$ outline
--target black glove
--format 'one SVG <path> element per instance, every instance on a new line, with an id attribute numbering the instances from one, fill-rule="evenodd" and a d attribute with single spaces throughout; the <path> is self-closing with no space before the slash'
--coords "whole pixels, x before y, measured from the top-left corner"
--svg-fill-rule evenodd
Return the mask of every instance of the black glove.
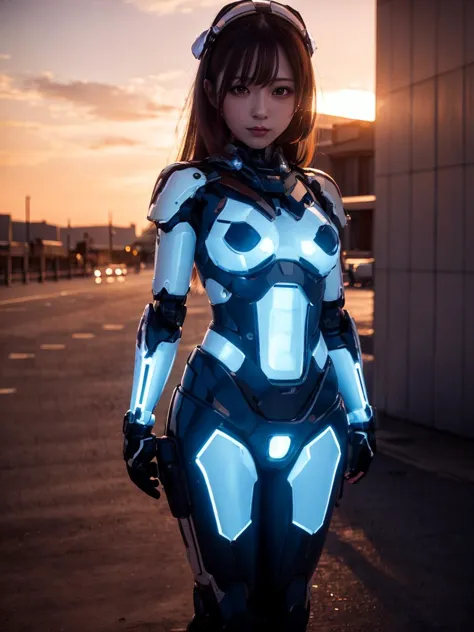
<path id="1" fill-rule="evenodd" d="M 159 483 L 157 462 L 152 460 L 157 456 L 156 435 L 151 432 L 152 426 L 147 426 L 133 421 L 133 413 L 129 410 L 124 417 L 123 431 L 124 435 L 123 454 L 129 476 L 133 483 L 151 497 L 157 499 L 161 496 L 157 488 Z"/>
<path id="2" fill-rule="evenodd" d="M 349 429 L 349 444 L 348 467 L 345 476 L 348 483 L 354 484 L 360 481 L 368 472 L 373 458 L 376 452 L 375 423 L 373 417 L 371 421 L 363 424 L 353 424 Z"/>

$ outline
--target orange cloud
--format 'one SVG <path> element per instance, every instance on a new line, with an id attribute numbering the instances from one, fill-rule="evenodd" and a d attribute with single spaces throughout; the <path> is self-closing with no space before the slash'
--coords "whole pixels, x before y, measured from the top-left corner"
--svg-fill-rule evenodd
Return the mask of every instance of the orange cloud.
<path id="1" fill-rule="evenodd" d="M 173 112 L 178 109 L 171 105 L 159 104 L 142 94 L 114 85 L 95 82 L 75 81 L 63 83 L 54 80 L 47 75 L 23 80 L 23 86 L 25 90 L 35 92 L 44 98 L 65 101 L 77 106 L 86 107 L 92 115 L 98 118 L 116 121 L 136 121 L 156 118 Z"/>
<path id="2" fill-rule="evenodd" d="M 131 147 L 136 146 L 141 144 L 137 141 L 129 138 L 121 137 L 105 137 L 100 139 L 89 145 L 89 148 L 93 150 L 99 150 L 111 147 Z"/>
<path id="3" fill-rule="evenodd" d="M 180 111 L 175 105 L 158 103 L 136 87 L 125 88 L 117 85 L 83 81 L 60 82 L 55 80 L 49 72 L 40 76 L 25 78 L 16 78 L 7 74 L 0 74 L 0 98 L 10 100 L 34 102 L 39 99 L 50 101 L 58 101 L 65 102 L 80 108 L 86 108 L 93 117 L 112 121 L 141 121 L 158 119 Z"/>

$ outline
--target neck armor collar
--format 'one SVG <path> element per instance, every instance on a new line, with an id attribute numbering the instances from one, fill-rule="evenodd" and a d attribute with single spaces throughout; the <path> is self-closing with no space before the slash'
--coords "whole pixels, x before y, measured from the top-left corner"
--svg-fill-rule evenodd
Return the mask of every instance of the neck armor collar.
<path id="1" fill-rule="evenodd" d="M 217 168 L 229 170 L 239 176 L 244 178 L 257 189 L 270 193 L 285 193 L 284 179 L 291 173 L 291 169 L 283 154 L 281 147 L 273 144 L 261 149 L 253 149 L 237 139 L 234 139 L 226 145 L 223 155 L 216 155 L 208 157 L 208 161 Z"/>

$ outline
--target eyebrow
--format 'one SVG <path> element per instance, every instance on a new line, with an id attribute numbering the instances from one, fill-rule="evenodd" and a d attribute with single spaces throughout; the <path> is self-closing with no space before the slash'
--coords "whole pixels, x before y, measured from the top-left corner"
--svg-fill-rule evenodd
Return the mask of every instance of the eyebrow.
<path id="1" fill-rule="evenodd" d="M 294 81 L 294 80 L 290 78 L 280 77 L 278 77 L 274 79 L 274 82 L 279 81 L 295 82 Z M 238 76 L 234 77 L 234 80 L 238 79 L 239 80 L 243 79 L 242 78 L 241 76 Z"/>

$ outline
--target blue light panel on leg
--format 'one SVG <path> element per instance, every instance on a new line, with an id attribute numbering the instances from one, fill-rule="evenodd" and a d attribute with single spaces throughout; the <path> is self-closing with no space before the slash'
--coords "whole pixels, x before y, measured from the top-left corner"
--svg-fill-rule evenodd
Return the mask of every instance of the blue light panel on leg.
<path id="1" fill-rule="evenodd" d="M 328 427 L 303 448 L 288 477 L 289 482 L 292 488 L 293 500 L 293 524 L 312 535 L 323 525 L 328 508 L 337 469 L 341 456 L 341 449 L 335 433 L 332 427 Z"/>
<path id="2" fill-rule="evenodd" d="M 258 477 L 253 459 L 247 447 L 234 438 L 219 430 L 215 430 L 196 456 L 195 462 L 201 471 L 205 481 L 219 534 L 230 541 L 236 540 L 251 523 L 251 517 L 254 487 Z"/>

